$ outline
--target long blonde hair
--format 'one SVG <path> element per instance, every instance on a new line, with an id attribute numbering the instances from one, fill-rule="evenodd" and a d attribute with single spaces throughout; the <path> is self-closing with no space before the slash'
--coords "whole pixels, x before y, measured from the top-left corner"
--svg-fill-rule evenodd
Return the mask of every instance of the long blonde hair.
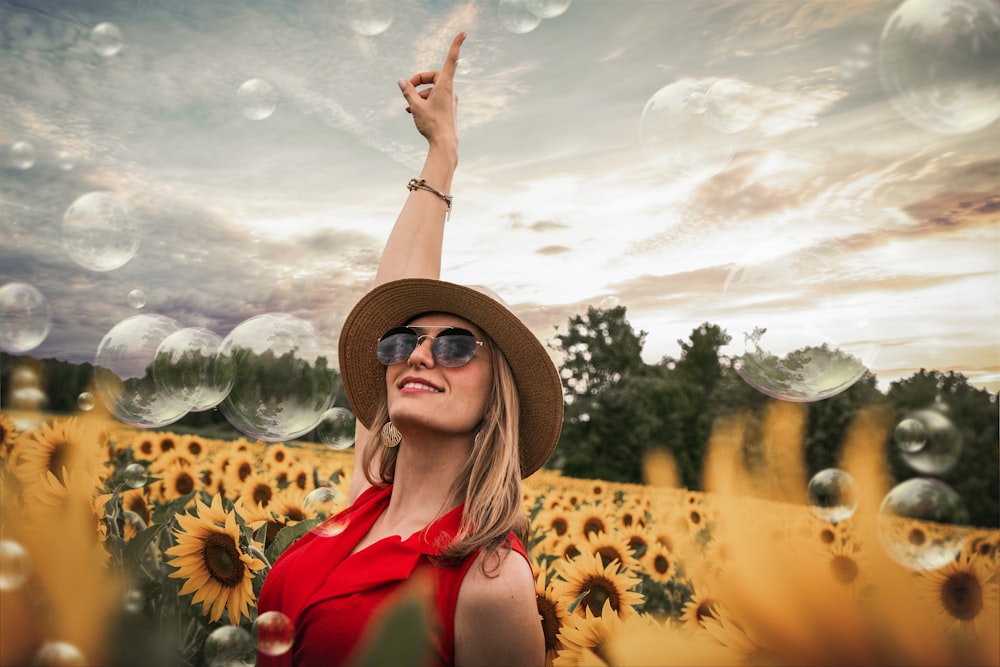
<path id="1" fill-rule="evenodd" d="M 518 440 L 519 424 L 519 398 L 513 374 L 506 359 L 490 340 L 492 379 L 490 397 L 472 448 L 451 488 L 452 501 L 465 503 L 458 533 L 441 547 L 442 560 L 456 562 L 482 549 L 495 552 L 503 546 L 510 532 L 514 532 L 523 542 L 527 537 L 528 522 L 522 501 L 520 453 Z M 365 446 L 362 461 L 364 473 L 369 482 L 378 486 L 390 485 L 394 479 L 398 448 L 384 447 L 381 442 L 381 429 L 389 420 L 386 399 L 383 394 Z"/>

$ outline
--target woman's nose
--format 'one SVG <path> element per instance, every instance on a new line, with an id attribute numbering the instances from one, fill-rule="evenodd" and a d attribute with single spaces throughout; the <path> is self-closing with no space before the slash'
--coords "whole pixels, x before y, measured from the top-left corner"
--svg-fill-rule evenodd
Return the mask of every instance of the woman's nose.
<path id="1" fill-rule="evenodd" d="M 418 365 L 426 367 L 432 367 L 434 363 L 433 355 L 431 349 L 433 338 L 429 336 L 425 336 L 418 339 L 418 344 L 411 353 L 408 362 L 411 365 Z"/>

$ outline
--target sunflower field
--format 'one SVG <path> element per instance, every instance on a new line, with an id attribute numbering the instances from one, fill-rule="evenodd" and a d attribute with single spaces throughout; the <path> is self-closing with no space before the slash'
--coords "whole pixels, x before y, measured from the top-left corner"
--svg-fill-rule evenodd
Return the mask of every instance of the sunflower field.
<path id="1" fill-rule="evenodd" d="M 549 665 L 679 665 L 1000 665 L 1000 530 L 881 516 L 878 506 L 891 485 L 877 442 L 885 441 L 878 418 L 858 416 L 844 444 L 840 466 L 856 482 L 856 502 L 837 514 L 810 500 L 803 473 L 794 405 L 778 404 L 771 415 L 773 427 L 761 462 L 750 469 L 733 454 L 742 427 L 737 419 L 717 424 L 706 452 L 703 493 L 677 487 L 668 456 L 648 461 L 647 485 L 568 478 L 544 468 L 525 480 L 523 501 L 533 526 L 528 545 L 536 577 L 536 594 Z M 249 439 L 225 440 L 129 427 L 96 412 L 60 416 L 0 412 L 0 665 L 253 665 L 257 649 L 278 654 L 289 649 L 295 631 L 285 619 L 258 617 L 255 602 L 270 565 L 294 540 L 345 506 L 352 467 L 352 452 L 304 442 L 267 444 Z M 384 664 L 389 658 L 372 654 L 358 658 L 358 664 Z"/>

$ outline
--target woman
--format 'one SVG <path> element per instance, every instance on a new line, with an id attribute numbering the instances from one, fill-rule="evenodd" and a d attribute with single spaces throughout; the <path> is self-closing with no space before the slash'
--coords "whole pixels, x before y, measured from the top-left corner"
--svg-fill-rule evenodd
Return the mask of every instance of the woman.
<path id="1" fill-rule="evenodd" d="M 258 665 L 327 665 L 363 661 L 378 642 L 393 642 L 380 623 L 411 580 L 430 582 L 427 621 L 431 630 L 429 655 L 412 657 L 412 664 L 528 666 L 544 664 L 544 640 L 537 610 L 532 571 L 523 543 L 527 524 L 522 506 L 521 479 L 539 468 L 554 449 L 562 423 L 562 387 L 547 350 L 503 303 L 483 291 L 438 280 L 444 225 L 451 206 L 450 186 L 458 160 L 453 80 L 464 33 L 455 37 L 441 71 L 419 73 L 398 83 L 419 132 L 429 141 L 426 159 L 387 241 L 372 290 L 363 297 L 347 317 L 340 338 L 340 367 L 347 396 L 358 422 L 349 508 L 296 542 L 275 563 L 261 590 L 258 612 L 282 611 L 294 622 L 295 642 L 290 652 L 274 657 L 259 653 Z"/>

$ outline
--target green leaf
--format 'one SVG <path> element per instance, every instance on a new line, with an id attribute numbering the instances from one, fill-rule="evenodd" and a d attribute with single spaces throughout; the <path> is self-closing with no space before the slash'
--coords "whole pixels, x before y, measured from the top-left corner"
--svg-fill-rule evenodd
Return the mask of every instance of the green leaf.
<path id="1" fill-rule="evenodd" d="M 169 523 L 176 513 L 183 513 L 185 508 L 198 491 L 193 491 L 167 503 L 157 506 L 153 512 L 152 520 L 154 524 Z"/>
<path id="2" fill-rule="evenodd" d="M 265 549 L 265 554 L 269 562 L 273 564 L 289 545 L 324 520 L 320 518 L 315 518 L 300 521 L 292 526 L 287 526 L 279 530 L 271 544 Z"/>
<path id="3" fill-rule="evenodd" d="M 154 525 L 138 532 L 126 545 L 124 551 L 124 562 L 127 569 L 132 570 L 138 569 L 144 559 L 148 547 L 153 541 L 158 539 L 161 532 L 168 525 L 165 523 Z"/>
<path id="4" fill-rule="evenodd" d="M 584 591 L 567 606 L 567 612 L 571 614 L 574 612 L 577 607 L 590 592 L 590 588 Z"/>
<path id="5" fill-rule="evenodd" d="M 361 652 L 350 661 L 351 667 L 407 667 L 417 664 L 423 664 L 427 661 L 421 658 L 426 657 L 431 648 L 429 629 L 425 620 L 424 608 L 413 594 L 403 597 L 383 619 L 378 632 L 371 636 Z"/>

